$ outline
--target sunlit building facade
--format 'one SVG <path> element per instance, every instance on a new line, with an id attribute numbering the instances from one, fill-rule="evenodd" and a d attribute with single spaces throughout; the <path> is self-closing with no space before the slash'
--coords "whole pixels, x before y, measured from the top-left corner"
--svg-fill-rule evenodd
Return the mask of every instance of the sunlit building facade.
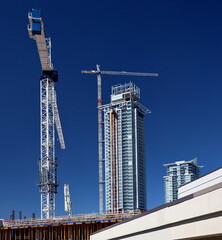
<path id="1" fill-rule="evenodd" d="M 145 151 L 144 119 L 149 110 L 140 104 L 140 89 L 131 82 L 127 84 L 112 86 L 111 103 L 103 106 L 104 114 L 105 156 L 105 191 L 106 211 L 114 213 L 119 212 L 124 212 L 132 210 L 142 210 L 146 209 L 146 174 Z"/>
<path id="2" fill-rule="evenodd" d="M 164 178 L 165 182 L 165 202 L 168 203 L 178 199 L 178 188 L 183 185 L 194 180 L 198 178 L 200 173 L 200 166 L 197 165 L 197 160 L 196 158 L 190 161 L 178 161 L 174 163 L 164 164 L 167 170 L 167 174 Z"/>

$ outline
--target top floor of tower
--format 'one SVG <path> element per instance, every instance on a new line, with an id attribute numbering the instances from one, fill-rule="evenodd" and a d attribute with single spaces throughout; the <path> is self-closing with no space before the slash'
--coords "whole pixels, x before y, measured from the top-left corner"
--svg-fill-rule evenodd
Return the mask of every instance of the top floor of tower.
<path id="1" fill-rule="evenodd" d="M 129 83 L 114 85 L 116 86 L 112 86 L 111 98 L 111 102 L 114 103 L 116 103 L 124 101 L 135 101 L 139 102 L 140 100 L 140 88 L 135 85 L 134 83 L 130 82 Z"/>
<path id="2" fill-rule="evenodd" d="M 189 161 L 178 161 L 174 163 L 164 164 L 163 167 L 164 165 L 167 169 L 167 176 L 171 176 L 188 175 L 196 175 L 194 176 L 199 177 L 200 169 L 202 167 L 197 164 L 197 158 L 195 158 Z"/>

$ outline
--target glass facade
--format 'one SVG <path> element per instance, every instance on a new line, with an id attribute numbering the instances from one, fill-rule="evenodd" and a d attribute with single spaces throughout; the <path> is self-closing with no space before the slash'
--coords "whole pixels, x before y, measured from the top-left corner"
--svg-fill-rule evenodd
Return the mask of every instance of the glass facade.
<path id="1" fill-rule="evenodd" d="M 178 161 L 174 163 L 167 164 L 163 165 L 166 167 L 167 171 L 167 176 L 164 176 L 165 182 L 165 202 L 168 203 L 178 199 L 178 188 L 183 185 L 198 178 L 199 176 L 200 168 L 201 167 L 197 165 L 197 160 L 196 158 L 190 161 Z"/>
<path id="2" fill-rule="evenodd" d="M 146 108 L 139 103 L 140 97 L 140 89 L 132 83 L 114 86 L 112 87 L 111 104 L 103 105 L 104 115 L 105 155 L 105 191 L 106 211 L 114 213 L 140 209 L 141 210 L 146 209 L 146 175 L 145 156 L 144 121 L 145 114 L 149 112 Z"/>

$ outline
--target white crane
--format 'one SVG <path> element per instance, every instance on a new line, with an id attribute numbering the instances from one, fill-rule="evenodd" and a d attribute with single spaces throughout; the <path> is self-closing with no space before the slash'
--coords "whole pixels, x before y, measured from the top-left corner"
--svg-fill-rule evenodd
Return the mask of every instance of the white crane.
<path id="1" fill-rule="evenodd" d="M 54 70 L 53 65 L 51 59 L 51 39 L 45 37 L 44 25 L 42 21 L 41 14 L 41 10 L 33 9 L 28 15 L 29 23 L 28 28 L 29 36 L 36 41 L 37 46 L 41 64 L 42 68 L 43 74 L 40 79 L 40 112 L 41 144 L 41 156 L 39 162 L 39 174 L 40 180 L 39 184 L 41 199 L 41 218 L 49 218 L 55 216 L 55 195 L 57 192 L 58 183 L 57 185 L 57 161 L 55 155 L 55 125 L 56 127 L 61 148 L 65 150 L 65 146 L 62 129 L 59 116 L 56 97 L 56 92 L 54 86 L 58 79 L 58 72 Z"/>
<path id="2" fill-rule="evenodd" d="M 72 203 L 70 197 L 69 184 L 64 184 L 64 197 L 65 211 L 68 212 L 69 212 L 69 216 L 73 215 L 72 214 Z"/>
<path id="3" fill-rule="evenodd" d="M 103 124 L 102 111 L 101 107 L 102 105 L 102 90 L 101 75 L 114 75 L 135 76 L 147 76 L 156 77 L 159 75 L 156 73 L 142 73 L 136 72 L 116 71 L 101 71 L 100 69 L 100 65 L 96 64 L 96 70 L 82 71 L 81 72 L 81 73 L 88 74 L 93 74 L 97 75 L 97 94 L 98 114 L 98 145 L 99 175 L 99 209 L 100 213 L 104 212 L 104 205 L 103 201 L 104 195 L 104 188 L 103 186 L 105 182 L 104 183 L 103 176 L 103 164 L 105 160 L 104 161 L 103 154 L 103 143 L 104 143 L 103 139 L 103 135 L 102 124 Z"/>

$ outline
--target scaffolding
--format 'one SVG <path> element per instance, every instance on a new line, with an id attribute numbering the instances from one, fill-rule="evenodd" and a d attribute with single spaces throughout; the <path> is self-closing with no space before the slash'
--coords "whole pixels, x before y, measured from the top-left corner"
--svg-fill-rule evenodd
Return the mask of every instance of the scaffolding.
<path id="1" fill-rule="evenodd" d="M 139 99 L 140 97 L 140 88 L 136 86 L 136 85 L 131 82 L 123 84 L 119 84 L 112 86 L 112 95 L 118 95 L 124 93 L 131 93 L 138 97 Z"/>

